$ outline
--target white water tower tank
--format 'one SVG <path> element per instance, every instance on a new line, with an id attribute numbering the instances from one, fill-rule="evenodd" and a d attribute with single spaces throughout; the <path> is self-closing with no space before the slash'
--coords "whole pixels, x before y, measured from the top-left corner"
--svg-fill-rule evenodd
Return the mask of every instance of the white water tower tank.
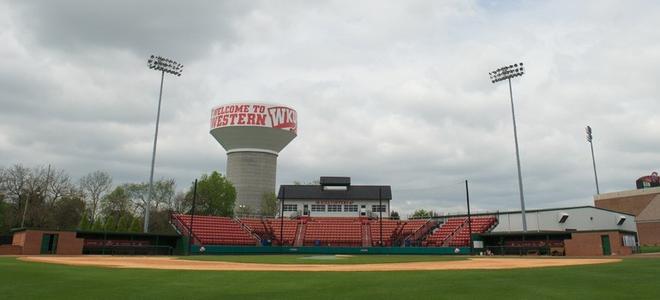
<path id="1" fill-rule="evenodd" d="M 279 152 L 297 136 L 297 114 L 295 110 L 289 107 L 282 105 L 259 103 L 233 103 L 220 105 L 212 109 L 210 133 L 224 148 L 227 152 L 227 167 L 226 174 L 227 178 L 236 188 L 237 195 L 235 210 L 245 206 L 255 213 L 260 213 L 260 204 L 264 193 L 275 193 L 277 159 Z"/>

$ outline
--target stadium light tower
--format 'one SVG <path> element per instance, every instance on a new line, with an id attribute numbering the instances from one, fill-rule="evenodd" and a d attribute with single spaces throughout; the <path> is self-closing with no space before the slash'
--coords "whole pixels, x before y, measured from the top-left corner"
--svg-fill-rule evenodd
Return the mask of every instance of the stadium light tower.
<path id="1" fill-rule="evenodd" d="M 594 153 L 592 139 L 593 139 L 592 134 L 592 130 L 590 126 L 586 126 L 585 131 L 586 129 L 586 138 L 590 145 L 591 150 L 592 160 L 595 178 L 596 190 L 597 194 L 599 194 L 599 187 L 597 173 Z"/>
<path id="2" fill-rule="evenodd" d="M 145 209 L 144 232 L 147 233 L 149 228 L 149 211 L 153 190 L 153 180 L 155 160 L 159 123 L 164 76 L 165 72 L 180 77 L 183 71 L 183 65 L 173 60 L 164 57 L 151 55 L 147 62 L 150 69 L 156 70 L 161 72 L 161 78 L 157 114 L 153 147 L 151 165 L 149 185 L 149 193 L 145 205 Z"/>
<path id="3" fill-rule="evenodd" d="M 496 70 L 488 73 L 493 84 L 507 79 L 509 87 L 513 124 L 515 148 L 516 152 L 517 165 L 519 189 L 521 208 L 523 232 L 527 232 L 527 228 L 526 219 L 524 197 L 520 161 L 515 114 L 511 83 L 511 79 L 520 76 L 524 75 L 523 63 L 522 62 L 515 64 L 501 67 Z"/>

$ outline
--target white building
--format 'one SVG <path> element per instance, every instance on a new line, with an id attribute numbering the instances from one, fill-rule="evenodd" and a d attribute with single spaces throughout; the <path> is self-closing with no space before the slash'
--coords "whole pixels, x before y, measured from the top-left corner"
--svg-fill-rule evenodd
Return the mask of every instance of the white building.
<path id="1" fill-rule="evenodd" d="M 392 197 L 390 186 L 356 185 L 351 185 L 349 177 L 320 177 L 320 185 L 281 185 L 278 194 L 281 209 L 283 200 L 284 215 L 288 217 L 296 215 L 318 217 L 364 217 L 372 215 L 390 217 L 390 201 Z"/>

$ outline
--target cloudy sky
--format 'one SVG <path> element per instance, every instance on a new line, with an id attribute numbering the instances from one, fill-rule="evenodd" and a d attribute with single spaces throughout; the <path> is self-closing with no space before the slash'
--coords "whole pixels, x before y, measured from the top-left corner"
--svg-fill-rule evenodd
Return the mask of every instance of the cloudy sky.
<path id="1" fill-rule="evenodd" d="M 491 84 L 488 71 L 523 60 L 527 73 L 513 82 L 526 202 L 528 209 L 591 204 L 595 188 L 589 146 L 584 137 L 584 126 L 592 125 L 601 193 L 634 188 L 634 179 L 660 168 L 660 29 L 660 3 L 656 1 L 156 1 L 0 1 L 0 168 L 19 163 L 29 166 L 51 165 L 68 171 L 74 179 L 94 170 L 110 171 L 116 184 L 148 180 L 160 74 L 148 69 L 146 60 L 151 53 L 171 57 L 185 65 L 183 77 L 166 76 L 157 156 L 156 177 L 173 177 L 181 190 L 202 173 L 226 169 L 226 153 L 208 133 L 211 106 L 240 101 L 283 103 L 298 110 L 299 136 L 279 155 L 277 184 L 314 180 L 323 175 L 351 176 L 354 184 L 391 184 L 394 196 L 392 207 L 405 215 L 418 207 L 446 212 L 465 211 L 463 180 L 469 179 L 472 204 L 477 210 L 519 209 L 517 180 L 510 107 L 507 83 Z"/>

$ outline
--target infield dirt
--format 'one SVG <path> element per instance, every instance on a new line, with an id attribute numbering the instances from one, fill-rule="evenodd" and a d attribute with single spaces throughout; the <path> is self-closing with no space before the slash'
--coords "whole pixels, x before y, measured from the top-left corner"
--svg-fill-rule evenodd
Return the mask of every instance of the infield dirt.
<path id="1" fill-rule="evenodd" d="M 18 259 L 25 261 L 60 264 L 78 266 L 93 266 L 115 268 L 130 268 L 153 269 L 180 270 L 242 271 L 287 271 L 316 272 L 393 271 L 444 270 L 506 269 L 552 267 L 599 264 L 620 262 L 622 259 L 570 258 L 470 258 L 466 260 L 393 263 L 357 264 L 340 265 L 334 264 L 279 264 L 245 263 L 214 261 L 205 261 L 185 260 L 169 257 L 148 257 L 94 256 L 25 256 Z"/>

